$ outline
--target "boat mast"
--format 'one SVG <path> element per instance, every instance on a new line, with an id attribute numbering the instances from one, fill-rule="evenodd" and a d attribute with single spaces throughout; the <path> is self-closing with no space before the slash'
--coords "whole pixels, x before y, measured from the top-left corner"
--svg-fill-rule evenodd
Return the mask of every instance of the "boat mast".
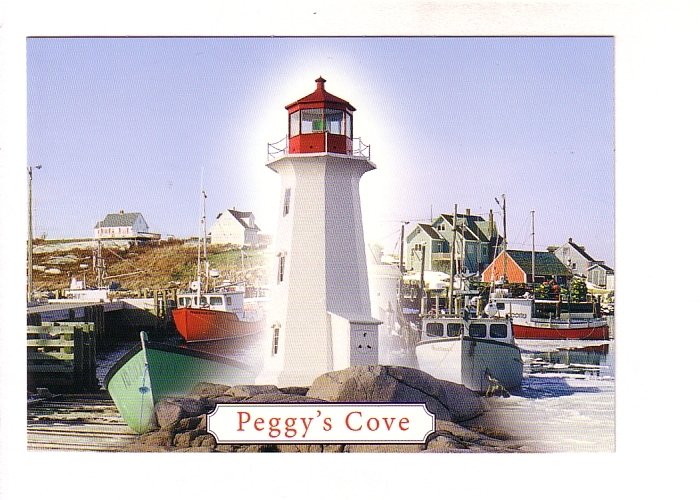
<path id="1" fill-rule="evenodd" d="M 502 208 L 503 214 L 503 241 L 502 245 L 503 249 L 503 282 L 506 283 L 507 281 L 507 273 L 506 275 L 507 267 L 507 241 L 506 218 L 506 199 L 505 194 L 502 194 L 503 204 L 501 204 L 497 198 L 495 199 L 498 205 Z"/>
<path id="2" fill-rule="evenodd" d="M 207 249 L 206 212 L 206 200 L 207 196 L 204 190 L 202 190 L 203 204 L 202 212 L 203 214 L 202 219 L 203 241 L 203 251 L 205 279 L 205 292 L 209 291 L 209 266 Z"/>

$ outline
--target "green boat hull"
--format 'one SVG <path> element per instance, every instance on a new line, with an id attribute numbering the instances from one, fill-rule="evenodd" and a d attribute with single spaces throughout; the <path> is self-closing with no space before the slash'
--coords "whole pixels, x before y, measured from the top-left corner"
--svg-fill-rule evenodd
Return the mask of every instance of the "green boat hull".
<path id="1" fill-rule="evenodd" d="M 156 403 L 165 397 L 181 397 L 187 395 L 198 383 L 205 382 L 230 385 L 254 384 L 255 374 L 250 367 L 230 359 L 215 355 L 162 344 L 144 342 L 145 350 L 141 344 L 125 354 L 110 370 L 105 379 L 106 388 L 122 416 L 131 429 L 138 433 L 144 433 L 157 428 L 154 410 Z"/>

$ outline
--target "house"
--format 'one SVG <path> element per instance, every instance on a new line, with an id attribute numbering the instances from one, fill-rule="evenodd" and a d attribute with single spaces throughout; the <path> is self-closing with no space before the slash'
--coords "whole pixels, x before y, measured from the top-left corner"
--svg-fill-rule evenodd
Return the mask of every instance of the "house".
<path id="1" fill-rule="evenodd" d="M 482 281 L 498 281 L 503 278 L 505 264 L 505 275 L 509 283 L 532 283 L 532 251 L 516 250 L 507 250 L 505 256 L 502 251 L 485 270 L 482 277 Z M 553 279 L 560 284 L 565 284 L 567 280 L 571 278 L 572 274 L 562 262 L 551 252 L 535 252 L 535 270 L 534 283 L 542 283 Z"/>
<path id="2" fill-rule="evenodd" d="M 160 235 L 149 232 L 149 228 L 142 214 L 137 212 L 125 213 L 122 209 L 120 212 L 107 214 L 105 218 L 94 226 L 94 235 L 96 239 L 129 239 L 133 238 L 154 239 L 158 239 Z"/>
<path id="3" fill-rule="evenodd" d="M 211 245 L 222 244 L 229 244 L 241 247 L 255 247 L 259 246 L 259 235 L 260 229 L 255 223 L 255 218 L 252 212 L 247 212 L 237 211 L 235 207 L 218 214 L 214 223 L 209 231 Z"/>
<path id="4" fill-rule="evenodd" d="M 587 269 L 588 276 L 587 280 L 591 283 L 600 287 L 610 290 L 614 290 L 614 270 L 608 266 L 602 263 L 596 263 Z"/>
<path id="5" fill-rule="evenodd" d="M 604 261 L 594 259 L 586 252 L 585 247 L 573 242 L 572 238 L 569 238 L 568 242 L 554 250 L 554 255 L 574 274 L 586 278 L 586 280 L 597 285 L 608 288 L 606 284 L 609 276 L 614 276 L 613 269 L 605 265 Z"/>
<path id="6" fill-rule="evenodd" d="M 488 221 L 477 215 L 473 215 L 468 208 L 465 213 L 456 215 L 455 254 L 455 260 L 458 264 L 457 273 L 480 274 L 490 262 L 494 252 L 493 250 L 500 240 L 493 219 L 493 213 L 490 212 Z M 421 269 L 421 248 L 425 247 L 426 271 L 450 272 L 450 263 L 452 256 L 452 244 L 455 224 L 453 214 L 442 214 L 433 220 L 431 224 L 419 223 L 406 237 L 405 265 L 406 269 L 415 271 Z"/>

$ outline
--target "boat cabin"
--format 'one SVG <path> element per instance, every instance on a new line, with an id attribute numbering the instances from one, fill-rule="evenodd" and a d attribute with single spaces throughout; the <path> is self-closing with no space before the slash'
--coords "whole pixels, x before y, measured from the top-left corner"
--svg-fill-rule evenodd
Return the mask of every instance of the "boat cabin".
<path id="1" fill-rule="evenodd" d="M 204 308 L 221 311 L 230 312 L 234 312 L 240 315 L 244 310 L 244 291 L 230 291 L 228 292 L 219 292 L 203 293 L 199 294 L 196 292 L 183 293 L 178 295 L 177 304 L 178 308 Z"/>
<path id="2" fill-rule="evenodd" d="M 499 318 L 474 318 L 467 321 L 456 315 L 452 317 L 437 317 L 433 318 L 429 317 L 423 319 L 423 327 L 421 337 L 421 341 L 436 340 L 440 338 L 455 338 L 466 337 L 478 339 L 497 340 L 495 341 L 513 343 L 514 341 L 510 321 Z"/>
<path id="3" fill-rule="evenodd" d="M 585 320 L 593 319 L 600 316 L 596 310 L 596 304 L 591 302 L 573 303 L 562 302 L 553 300 L 536 300 L 528 298 L 495 297 L 494 301 L 496 308 L 496 314 L 501 317 L 506 316 L 513 318 L 516 322 L 521 321 L 530 321 L 560 319 L 568 321 Z"/>

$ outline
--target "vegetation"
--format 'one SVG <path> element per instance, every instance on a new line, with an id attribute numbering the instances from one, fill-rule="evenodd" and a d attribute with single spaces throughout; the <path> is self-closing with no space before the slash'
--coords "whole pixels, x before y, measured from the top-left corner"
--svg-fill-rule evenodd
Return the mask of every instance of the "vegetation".
<path id="1" fill-rule="evenodd" d="M 106 245 L 102 247 L 102 256 L 105 261 L 107 275 L 105 285 L 114 285 L 126 290 L 184 288 L 196 277 L 198 250 L 196 242 L 177 240 L 162 240 L 121 248 L 113 248 Z M 34 287 L 37 292 L 46 292 L 65 289 L 69 286 L 72 277 L 85 281 L 89 287 L 96 285 L 96 274 L 93 268 L 94 249 L 72 248 L 34 254 Z M 210 268 L 218 270 L 220 274 L 218 280 L 245 281 L 256 286 L 264 285 L 266 277 L 266 257 L 264 250 L 252 249 L 243 250 L 229 246 L 213 246 L 208 249 Z M 59 273 L 54 275 L 45 272 L 49 269 L 58 269 Z"/>

